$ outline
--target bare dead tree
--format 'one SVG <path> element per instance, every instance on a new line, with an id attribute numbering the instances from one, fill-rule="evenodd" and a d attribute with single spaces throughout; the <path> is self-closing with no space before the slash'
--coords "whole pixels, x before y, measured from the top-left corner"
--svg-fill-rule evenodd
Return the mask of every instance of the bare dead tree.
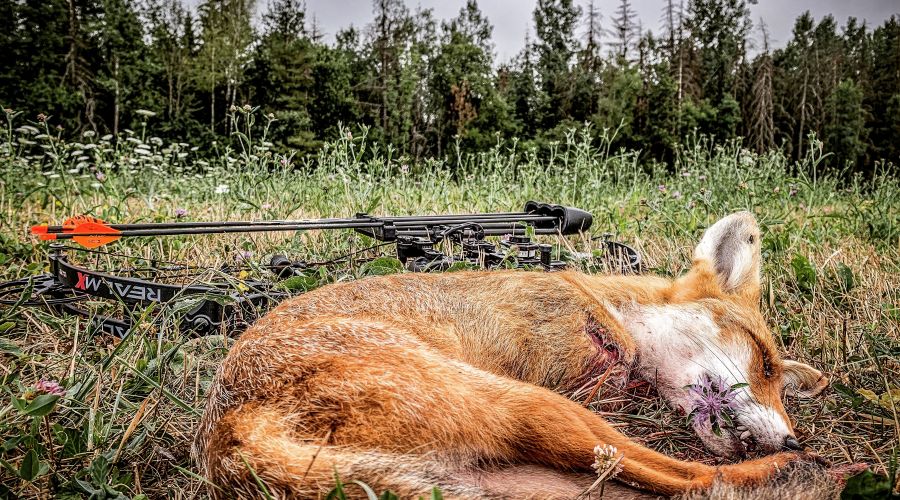
<path id="1" fill-rule="evenodd" d="M 750 128 L 751 145 L 757 152 L 762 153 L 766 152 L 774 145 L 773 92 L 773 86 L 772 82 L 774 69 L 771 55 L 769 49 L 769 37 L 767 28 L 763 20 L 760 20 L 760 28 L 763 40 L 763 51 L 758 58 L 758 65 L 752 89 L 752 112 Z"/>

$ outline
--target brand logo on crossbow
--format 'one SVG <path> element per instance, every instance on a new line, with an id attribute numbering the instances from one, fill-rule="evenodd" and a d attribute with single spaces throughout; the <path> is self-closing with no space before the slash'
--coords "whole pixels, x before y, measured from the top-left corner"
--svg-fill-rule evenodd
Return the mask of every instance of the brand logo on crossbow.
<path id="1" fill-rule="evenodd" d="M 113 282 L 112 284 L 115 291 L 120 297 L 134 300 L 160 302 L 160 290 L 155 288 L 139 284 Z"/>
<path id="2" fill-rule="evenodd" d="M 77 282 L 74 287 L 79 290 L 88 291 L 92 291 L 97 292 L 101 284 L 101 280 L 98 278 L 85 273 L 80 272 L 76 272 Z"/>
<path id="3" fill-rule="evenodd" d="M 120 338 L 124 338 L 128 332 L 128 328 L 124 326 L 116 324 L 110 324 L 104 323 L 101 328 L 105 332 L 116 336 Z"/>

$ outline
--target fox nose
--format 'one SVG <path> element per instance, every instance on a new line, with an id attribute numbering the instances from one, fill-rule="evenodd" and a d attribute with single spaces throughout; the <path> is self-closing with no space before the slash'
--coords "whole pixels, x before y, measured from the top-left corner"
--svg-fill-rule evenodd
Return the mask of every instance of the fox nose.
<path id="1" fill-rule="evenodd" d="M 802 448 L 800 444 L 794 436 L 789 436 L 785 438 L 783 447 L 787 450 L 801 450 Z"/>

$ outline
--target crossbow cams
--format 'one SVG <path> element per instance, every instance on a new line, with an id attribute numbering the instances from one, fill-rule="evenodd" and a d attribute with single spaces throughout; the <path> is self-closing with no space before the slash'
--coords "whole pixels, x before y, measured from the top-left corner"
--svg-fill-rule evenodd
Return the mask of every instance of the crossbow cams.
<path id="1" fill-rule="evenodd" d="M 239 332 L 269 307 L 292 294 L 273 282 L 255 281 L 233 277 L 219 283 L 171 284 L 152 279 L 161 275 L 158 263 L 152 263 L 148 277 L 123 276 L 79 266 L 69 260 L 69 252 L 79 250 L 100 253 L 96 248 L 127 237 L 286 231 L 352 229 L 379 242 L 366 250 L 394 244 L 397 258 L 410 271 L 419 272 L 447 270 L 458 264 L 484 268 L 542 268 L 549 271 L 565 268 L 565 263 L 552 258 L 552 246 L 533 242 L 532 235 L 570 235 L 586 232 L 592 225 L 592 215 L 580 209 L 530 201 L 521 212 L 416 216 L 373 216 L 361 213 L 351 218 L 296 220 L 109 224 L 88 216 L 74 217 L 57 226 L 45 225 L 32 227 L 32 233 L 44 240 L 54 241 L 49 252 L 49 273 L 0 284 L 0 303 L 12 306 L 45 306 L 67 313 L 91 318 L 96 329 L 123 338 L 133 326 L 136 309 L 153 305 L 179 308 L 181 328 L 199 333 Z M 634 249 L 604 237 L 605 257 L 608 263 L 626 273 L 640 272 L 641 257 Z M 294 262 L 282 255 L 275 255 L 265 267 L 278 279 L 286 279 L 314 268 L 336 262 L 341 258 L 319 263 Z M 123 306 L 130 318 L 119 318 L 91 312 L 81 304 L 99 299 Z M 80 249 L 59 244 L 70 239 L 86 248 Z M 166 270 L 184 270 L 190 266 L 171 265 Z M 499 246 L 485 238 L 502 236 Z M 236 268 L 222 268 L 221 273 L 235 272 Z M 449 256 L 441 248 L 454 250 Z"/>

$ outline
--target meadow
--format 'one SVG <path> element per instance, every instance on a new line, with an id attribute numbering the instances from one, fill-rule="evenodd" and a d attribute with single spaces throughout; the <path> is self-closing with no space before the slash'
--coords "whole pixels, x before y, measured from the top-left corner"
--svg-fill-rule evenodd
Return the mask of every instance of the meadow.
<path id="1" fill-rule="evenodd" d="M 642 161 L 638 151 L 611 151 L 612 130 L 573 131 L 543 152 L 515 146 L 415 163 L 388 147 L 368 141 L 365 129 L 348 129 L 309 158 L 279 153 L 266 140 L 266 119 L 252 109 L 234 113 L 235 136 L 209 154 L 154 137 L 151 125 L 116 138 L 87 133 L 78 141 L 61 141 L 51 120 L 33 121 L 9 112 L 0 147 L 0 282 L 46 272 L 48 246 L 28 236 L 27 227 L 85 213 L 113 222 L 297 218 L 347 216 L 360 212 L 397 215 L 410 214 L 515 211 L 531 199 L 584 208 L 595 215 L 591 234 L 563 239 L 545 238 L 566 254 L 596 250 L 600 243 L 591 238 L 606 233 L 641 250 L 648 273 L 675 277 L 688 268 L 693 247 L 705 227 L 730 211 L 752 210 L 763 229 L 764 274 L 763 311 L 783 352 L 829 373 L 832 387 L 819 399 L 786 401 L 802 443 L 834 463 L 867 462 L 878 475 L 896 478 L 900 431 L 900 182 L 895 166 L 883 165 L 867 176 L 822 170 L 828 154 L 816 140 L 802 161 L 793 162 L 777 151 L 758 156 L 735 142 L 713 144 L 701 139 L 680 148 L 672 167 Z M 232 341 L 226 333 L 199 338 L 180 331 L 170 322 L 142 321 L 124 341 L 93 331 L 85 319 L 18 305 L 0 306 L 0 497 L 51 498 L 195 498 L 205 490 L 190 461 L 189 448 L 211 378 Z M 72 259 L 95 269 L 138 267 L 138 257 L 185 263 L 210 269 L 192 280 L 214 279 L 223 263 L 262 262 L 275 252 L 310 261 L 328 259 L 372 244 L 350 230 L 325 233 L 273 233 L 129 239 L 103 248 L 116 255 L 70 253 Z M 601 396 L 621 409 L 605 415 L 625 432 L 655 449 L 675 456 L 716 462 L 701 450 L 685 419 L 650 396 L 631 401 L 601 390 Z M 353 262 L 310 274 L 311 286 L 361 277 L 373 269 Z M 177 315 L 175 311 L 149 310 L 142 316 Z M 263 269 L 250 269 L 250 275 L 273 280 Z M 358 256 L 389 255 L 390 246 Z"/>

